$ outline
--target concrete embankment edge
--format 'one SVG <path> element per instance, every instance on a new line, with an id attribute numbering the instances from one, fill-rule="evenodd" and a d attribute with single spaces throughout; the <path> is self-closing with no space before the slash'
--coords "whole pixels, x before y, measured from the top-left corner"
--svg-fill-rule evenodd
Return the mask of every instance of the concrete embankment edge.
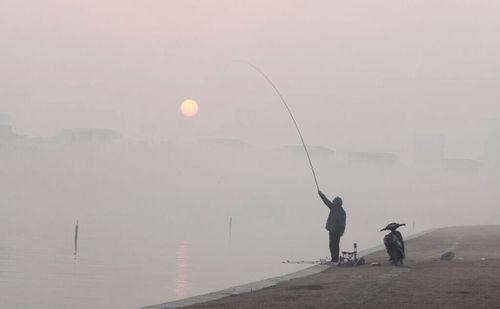
<path id="1" fill-rule="evenodd" d="M 281 282 L 313 275 L 321 272 L 332 266 L 326 265 L 314 265 L 314 266 L 295 272 L 285 275 L 271 278 L 238 286 L 233 287 L 219 291 L 170 302 L 139 308 L 142 309 L 162 309 L 179 308 L 187 306 L 211 301 L 234 295 L 238 295 L 255 291 L 274 286 L 275 285 Z M 359 256 L 364 256 L 384 249 L 384 245 L 379 245 L 359 252 Z M 405 237 L 405 241 L 413 239 L 429 233 L 436 229 L 432 229 Z"/>

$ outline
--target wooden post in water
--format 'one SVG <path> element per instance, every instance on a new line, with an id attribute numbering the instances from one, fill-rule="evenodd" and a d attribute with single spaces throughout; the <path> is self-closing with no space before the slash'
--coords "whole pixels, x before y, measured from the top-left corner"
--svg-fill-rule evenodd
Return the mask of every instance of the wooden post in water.
<path id="1" fill-rule="evenodd" d="M 74 244 L 74 252 L 75 258 L 77 254 L 77 250 L 78 234 L 78 219 L 75 226 Z"/>
<path id="2" fill-rule="evenodd" d="M 229 240 L 231 243 L 232 235 L 232 216 L 230 216 L 229 225 Z"/>

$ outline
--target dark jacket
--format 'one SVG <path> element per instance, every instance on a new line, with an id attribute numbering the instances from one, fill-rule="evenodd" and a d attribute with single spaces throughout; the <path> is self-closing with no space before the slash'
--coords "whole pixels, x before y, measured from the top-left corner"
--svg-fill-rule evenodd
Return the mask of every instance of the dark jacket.
<path id="1" fill-rule="evenodd" d="M 328 231 L 340 234 L 344 234 L 346 223 L 346 213 L 342 207 L 342 203 L 340 197 L 338 202 L 335 200 L 335 203 L 329 200 L 324 194 L 320 193 L 321 198 L 325 204 L 330 210 L 330 212 L 325 227 Z"/>

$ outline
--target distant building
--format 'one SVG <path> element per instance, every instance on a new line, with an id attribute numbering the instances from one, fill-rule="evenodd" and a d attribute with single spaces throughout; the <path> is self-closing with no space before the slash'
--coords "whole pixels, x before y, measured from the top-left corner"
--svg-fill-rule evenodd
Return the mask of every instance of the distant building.
<path id="1" fill-rule="evenodd" d="M 0 114 L 0 144 L 5 144 L 14 142 L 18 141 L 19 137 L 13 130 L 12 126 L 10 124 L 10 117 L 6 114 Z"/>
<path id="2" fill-rule="evenodd" d="M 243 141 L 238 139 L 218 138 L 203 138 L 198 140 L 199 143 L 204 146 L 229 149 L 240 150 L 249 149 L 250 145 Z"/>
<path id="3" fill-rule="evenodd" d="M 15 132 L 14 131 L 11 125 L 1 124 L 0 125 L 0 146 L 3 145 L 13 145 L 15 146 L 26 145 L 35 141 L 36 140 L 27 136 L 20 135 Z"/>
<path id="4" fill-rule="evenodd" d="M 390 153 L 380 152 L 349 152 L 348 155 L 349 160 L 353 162 L 372 165 L 386 166 L 390 166 L 398 164 L 400 160 L 398 156 L 394 154 Z"/>
<path id="5" fill-rule="evenodd" d="M 13 131 L 11 126 L 10 125 L 6 125 L 0 124 L 0 142 L 6 142 L 11 141 L 17 137 L 17 136 Z"/>
<path id="6" fill-rule="evenodd" d="M 414 147 L 415 161 L 419 163 L 429 163 L 440 164 L 444 157 L 446 142 L 446 137 L 442 134 L 420 134 L 415 136 L 414 141 Z"/>
<path id="7" fill-rule="evenodd" d="M 469 172 L 477 170 L 482 167 L 482 163 L 478 161 L 470 159 L 460 158 L 448 158 L 442 160 L 444 168 L 448 169 L 449 170 L 461 172 Z"/>
<path id="8" fill-rule="evenodd" d="M 118 132 L 109 129 L 95 128 L 65 128 L 67 129 L 62 129 L 60 138 L 62 142 L 69 143 L 86 144 L 105 143 L 109 143 L 114 141 L 120 138 L 121 136 Z"/>
<path id="9" fill-rule="evenodd" d="M 307 146 L 308 153 L 312 156 L 318 158 L 328 158 L 329 156 L 333 156 L 335 152 L 333 150 L 326 147 L 320 146 L 309 146 L 311 145 Z M 287 146 L 284 146 L 284 149 L 292 152 L 301 156 L 304 155 L 305 150 L 303 145 L 291 145 Z"/>
<path id="10" fill-rule="evenodd" d="M 0 114 L 0 126 L 3 125 L 10 125 L 10 117 L 8 115 L 4 114 Z"/>
<path id="11" fill-rule="evenodd" d="M 488 127 L 488 133 L 487 138 L 485 144 L 485 160 L 488 165 L 500 167 L 500 119 L 490 119 Z"/>

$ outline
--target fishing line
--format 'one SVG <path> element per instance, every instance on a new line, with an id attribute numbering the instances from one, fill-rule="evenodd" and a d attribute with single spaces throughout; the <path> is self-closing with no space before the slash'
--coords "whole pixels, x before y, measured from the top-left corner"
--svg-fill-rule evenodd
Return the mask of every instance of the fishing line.
<path id="1" fill-rule="evenodd" d="M 240 61 L 246 63 L 263 76 L 272 87 L 275 91 L 284 105 L 290 116 L 292 120 L 299 135 L 301 141 L 308 160 L 315 183 L 318 191 L 319 191 L 319 187 L 315 171 L 309 154 L 308 150 L 301 132 L 297 123 L 289 107 L 284 98 L 278 89 L 268 76 L 260 69 L 256 66 L 249 62 L 245 61 Z"/>

